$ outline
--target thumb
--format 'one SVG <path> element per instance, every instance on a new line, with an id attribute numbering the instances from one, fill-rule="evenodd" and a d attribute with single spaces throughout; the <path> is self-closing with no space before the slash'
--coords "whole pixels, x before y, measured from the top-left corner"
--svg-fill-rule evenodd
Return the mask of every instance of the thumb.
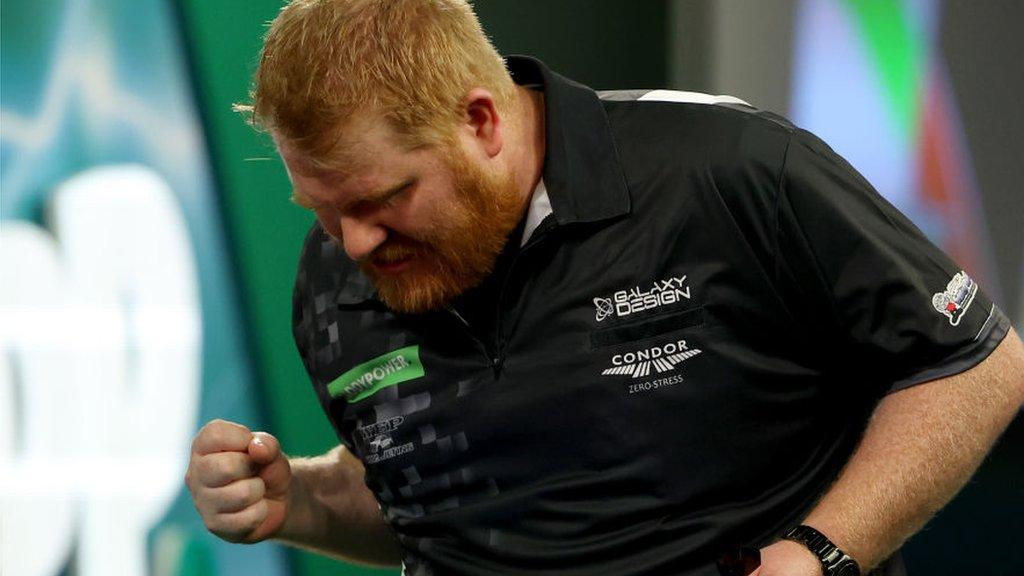
<path id="1" fill-rule="evenodd" d="M 253 462 L 259 469 L 258 474 L 264 481 L 266 489 L 265 497 L 272 500 L 279 500 L 286 494 L 290 483 L 291 474 L 289 461 L 281 451 L 279 443 L 275 437 L 264 432 L 255 432 L 248 445 L 248 453 Z"/>
<path id="2" fill-rule="evenodd" d="M 255 464 L 259 466 L 264 466 L 272 462 L 280 456 L 280 444 L 274 436 L 264 432 L 254 432 L 250 441 L 247 447 L 248 454 Z"/>

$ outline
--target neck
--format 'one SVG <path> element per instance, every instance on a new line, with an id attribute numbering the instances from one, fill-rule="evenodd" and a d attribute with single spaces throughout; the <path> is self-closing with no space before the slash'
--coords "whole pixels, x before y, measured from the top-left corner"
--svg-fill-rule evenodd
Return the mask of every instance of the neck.
<path id="1" fill-rule="evenodd" d="M 515 163 L 515 177 L 524 205 L 524 213 L 528 206 L 533 193 L 543 174 L 546 141 L 545 130 L 545 104 L 543 92 L 516 86 L 517 102 L 517 124 L 515 149 L 519 153 Z"/>

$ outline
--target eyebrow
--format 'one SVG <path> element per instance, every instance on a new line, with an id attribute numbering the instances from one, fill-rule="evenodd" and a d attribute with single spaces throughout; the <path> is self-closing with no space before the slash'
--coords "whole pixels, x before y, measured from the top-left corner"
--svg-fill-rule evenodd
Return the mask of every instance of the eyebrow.
<path id="1" fill-rule="evenodd" d="M 396 195 L 405 189 L 413 185 L 417 179 L 409 178 L 401 183 L 375 191 L 369 193 L 359 198 L 353 199 L 345 203 L 342 207 L 342 211 L 347 211 L 361 204 L 365 204 L 382 203 L 392 196 Z M 293 187 L 290 200 L 299 206 L 308 209 L 317 209 L 317 203 L 311 198 L 298 192 L 298 190 Z"/>
<path id="2" fill-rule="evenodd" d="M 362 197 L 351 200 L 342 206 L 342 211 L 347 211 L 358 205 L 365 204 L 381 203 L 393 196 L 396 195 L 408 187 L 415 183 L 415 178 L 408 178 L 398 184 L 375 191 L 369 193 Z"/>

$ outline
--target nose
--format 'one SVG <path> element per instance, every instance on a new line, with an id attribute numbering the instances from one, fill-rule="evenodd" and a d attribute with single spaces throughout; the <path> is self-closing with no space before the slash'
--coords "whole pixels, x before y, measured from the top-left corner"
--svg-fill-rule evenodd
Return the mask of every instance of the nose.
<path id="1" fill-rule="evenodd" d="M 388 234 L 386 229 L 378 224 L 365 221 L 358 218 L 343 216 L 340 220 L 340 226 L 343 244 L 346 254 L 353 260 L 359 261 L 367 257 L 386 240 Z"/>

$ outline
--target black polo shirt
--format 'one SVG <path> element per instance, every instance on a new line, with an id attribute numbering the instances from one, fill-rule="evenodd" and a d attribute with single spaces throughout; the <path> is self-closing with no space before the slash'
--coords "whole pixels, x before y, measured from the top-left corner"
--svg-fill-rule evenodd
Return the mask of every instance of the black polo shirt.
<path id="1" fill-rule="evenodd" d="M 519 57 L 508 61 L 517 83 L 542 85 L 546 95 L 547 147 L 544 177 L 553 210 L 522 248 L 508 249 L 489 284 L 435 313 L 414 316 L 390 313 L 375 297 L 372 285 L 317 226 L 309 233 L 302 256 L 294 296 L 294 335 L 314 388 L 341 441 L 366 464 L 366 480 L 406 553 L 407 575 L 548 573 L 581 575 L 714 574 L 713 559 L 738 545 L 765 546 L 803 518 L 849 457 L 875 404 L 887 393 L 966 370 L 988 355 L 1008 331 L 1008 321 L 970 278 L 819 139 L 779 118 L 728 99 L 659 91 L 597 93 L 551 72 L 535 60 Z M 459 310 L 492 310 L 494 320 L 478 331 Z"/>

